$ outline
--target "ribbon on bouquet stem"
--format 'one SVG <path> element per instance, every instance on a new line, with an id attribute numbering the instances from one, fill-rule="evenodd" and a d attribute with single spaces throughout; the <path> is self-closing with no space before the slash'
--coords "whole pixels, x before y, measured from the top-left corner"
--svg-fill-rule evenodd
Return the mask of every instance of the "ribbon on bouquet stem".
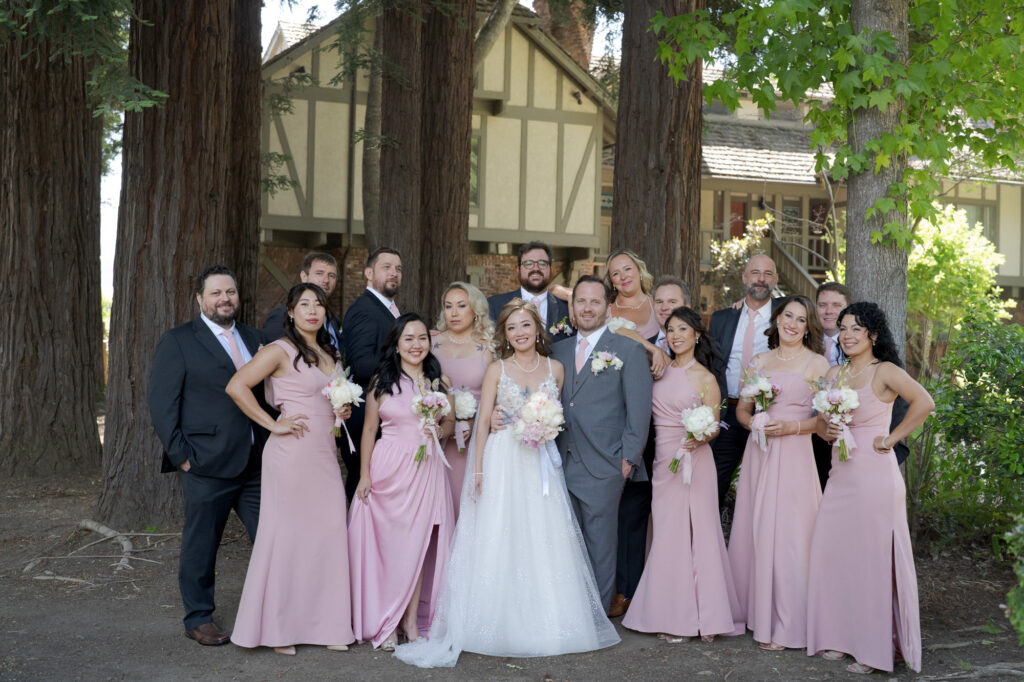
<path id="1" fill-rule="evenodd" d="M 689 437 L 685 437 L 680 441 L 680 445 L 675 454 L 674 459 L 682 463 L 682 470 L 683 480 L 685 484 L 690 484 L 692 480 L 692 453 L 685 445 Z"/>
<path id="2" fill-rule="evenodd" d="M 767 451 L 767 437 L 765 432 L 765 428 L 769 420 L 768 414 L 762 410 L 752 416 L 750 431 L 759 447 L 763 450 Z"/>
<path id="3" fill-rule="evenodd" d="M 537 447 L 540 455 L 540 460 L 543 496 L 548 496 L 550 488 L 549 483 L 549 479 L 554 476 L 556 468 L 560 468 L 562 463 L 558 451 L 553 442 L 549 440 L 542 443 Z"/>
<path id="4" fill-rule="evenodd" d="M 847 424 L 841 423 L 841 432 L 837 442 L 840 448 L 840 461 L 846 461 L 850 459 L 849 452 L 857 448 L 856 442 Z"/>
<path id="5" fill-rule="evenodd" d="M 339 437 L 343 429 L 347 440 L 350 453 L 355 453 L 356 450 L 344 420 L 336 415 L 334 430 L 334 435 Z"/>
<path id="6" fill-rule="evenodd" d="M 431 443 L 435 446 L 436 451 L 445 467 L 451 470 L 451 466 L 448 462 L 440 445 L 437 432 L 437 423 L 427 422 L 421 426 L 428 432 L 424 434 L 424 439 L 420 447 L 420 451 L 422 451 L 428 456 L 430 455 Z"/>
<path id="7" fill-rule="evenodd" d="M 467 437 L 470 432 L 470 425 L 468 420 L 460 420 L 455 422 L 455 436 L 459 453 L 463 452 L 466 447 Z"/>

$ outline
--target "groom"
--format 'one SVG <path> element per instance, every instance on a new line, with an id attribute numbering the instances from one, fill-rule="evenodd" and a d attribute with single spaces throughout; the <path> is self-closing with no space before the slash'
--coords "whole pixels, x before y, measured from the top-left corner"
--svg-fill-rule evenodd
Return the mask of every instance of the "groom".
<path id="1" fill-rule="evenodd" d="M 651 416 L 652 382 L 647 356 L 641 344 L 607 330 L 606 321 L 610 292 L 602 279 L 587 275 L 580 277 L 573 290 L 571 302 L 578 334 L 553 344 L 553 356 L 565 366 L 565 378 L 561 396 L 565 418 L 564 429 L 557 441 L 563 461 L 564 475 L 575 515 L 582 531 L 606 614 L 615 592 L 617 536 L 619 502 L 626 479 L 648 480 L 641 461 Z M 610 362 L 604 364 L 599 353 Z"/>

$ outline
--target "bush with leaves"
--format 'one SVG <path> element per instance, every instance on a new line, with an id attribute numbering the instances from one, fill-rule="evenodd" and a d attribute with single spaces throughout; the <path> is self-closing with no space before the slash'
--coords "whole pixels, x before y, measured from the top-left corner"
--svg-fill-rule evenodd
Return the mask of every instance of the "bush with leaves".
<path id="1" fill-rule="evenodd" d="M 1009 552 L 1015 557 L 1014 568 L 1017 582 L 1008 595 L 1006 614 L 1011 624 L 1018 633 L 1020 645 L 1024 646 L 1024 514 L 1015 518 L 1016 523 L 1012 529 L 1006 533 L 1005 538 Z"/>
<path id="2" fill-rule="evenodd" d="M 908 502 L 914 535 L 927 535 L 944 543 L 987 541 L 997 544 L 1013 522 L 1014 515 L 1024 512 L 1024 328 L 972 316 L 953 337 L 941 367 L 942 376 L 926 384 L 936 402 L 935 416 L 911 439 L 911 455 L 907 463 Z"/>

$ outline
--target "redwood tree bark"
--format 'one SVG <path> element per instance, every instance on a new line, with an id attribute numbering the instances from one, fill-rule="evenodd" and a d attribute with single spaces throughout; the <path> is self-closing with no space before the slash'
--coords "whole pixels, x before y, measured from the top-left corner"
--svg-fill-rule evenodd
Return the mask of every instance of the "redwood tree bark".
<path id="1" fill-rule="evenodd" d="M 83 57 L 48 59 L 57 46 L 50 40 L 0 38 L 0 179 L 0 233 L 5 237 L 0 263 L 0 440 L 0 476 L 25 476 L 94 471 L 100 462 L 100 444 L 96 424 L 96 403 L 102 380 L 102 336 L 99 255 L 102 124 L 92 114 L 85 87 L 90 68 Z"/>
<path id="2" fill-rule="evenodd" d="M 611 249 L 628 248 L 637 252 L 655 275 L 676 274 L 686 281 L 695 298 L 699 295 L 700 275 L 699 239 L 702 117 L 702 66 L 699 60 L 687 70 L 688 81 L 677 84 L 668 76 L 667 68 L 657 59 L 657 37 L 649 30 L 650 20 L 659 9 L 669 17 L 704 8 L 704 0 L 625 0 L 622 39 L 620 95 L 617 121 L 611 233 Z"/>
<path id="3" fill-rule="evenodd" d="M 421 133 L 421 166 L 422 170 L 421 203 L 421 227 L 422 237 L 418 270 L 417 309 L 433 320 L 441 308 L 441 295 L 450 282 L 465 279 L 468 242 L 470 155 L 472 123 L 473 52 L 474 47 L 473 26 L 475 3 L 468 0 L 456 0 L 449 4 L 447 13 L 432 8 L 423 27 L 422 60 L 423 99 Z"/>
<path id="4" fill-rule="evenodd" d="M 905 250 L 892 243 L 872 243 L 871 232 L 882 229 L 886 222 L 895 221 L 905 225 L 908 221 L 905 207 L 897 203 L 897 209 L 868 219 L 865 212 L 880 198 L 886 195 L 891 184 L 902 180 L 907 164 L 907 156 L 894 154 L 888 167 L 875 174 L 873 158 L 866 166 L 867 170 L 849 176 L 846 222 L 846 280 L 855 301 L 863 300 L 874 301 L 884 310 L 901 356 L 905 358 L 907 270 L 908 255 Z M 854 33 L 858 35 L 865 30 L 871 33 L 888 32 L 895 40 L 896 47 L 894 57 L 906 64 L 908 57 L 908 4 L 906 0 L 854 0 L 851 4 L 851 22 Z M 855 152 L 862 152 L 868 142 L 880 138 L 895 127 L 903 110 L 902 101 L 898 100 L 883 111 L 873 107 L 855 111 L 848 127 L 849 138 Z"/>
<path id="5" fill-rule="evenodd" d="M 221 262 L 237 272 L 243 318 L 254 320 L 259 216 L 260 0 L 138 0 L 135 6 L 141 20 L 132 20 L 128 63 L 133 77 L 170 95 L 164 106 L 126 114 L 123 143 L 123 177 L 115 261 L 115 284 L 109 352 L 108 412 L 103 457 L 103 488 L 99 514 L 104 519 L 121 528 L 171 524 L 182 516 L 178 480 L 159 473 L 161 448 L 150 421 L 147 400 L 152 354 L 162 332 L 195 316 L 194 277 L 208 265 Z"/>

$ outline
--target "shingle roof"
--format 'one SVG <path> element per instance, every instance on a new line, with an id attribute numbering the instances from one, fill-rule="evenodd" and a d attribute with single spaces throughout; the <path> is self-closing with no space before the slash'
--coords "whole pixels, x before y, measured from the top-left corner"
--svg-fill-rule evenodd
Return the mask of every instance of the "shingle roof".
<path id="1" fill-rule="evenodd" d="M 293 22 L 279 21 L 278 28 L 286 44 L 286 47 L 290 47 L 300 42 L 320 28 L 317 24 L 309 23 L 297 23 Z"/>
<path id="2" fill-rule="evenodd" d="M 818 176 L 814 169 L 814 155 L 810 149 L 808 133 L 805 129 L 788 126 L 774 126 L 763 124 L 748 124 L 732 121 L 705 121 L 703 138 L 702 175 L 711 177 L 808 184 L 817 184 Z"/>

